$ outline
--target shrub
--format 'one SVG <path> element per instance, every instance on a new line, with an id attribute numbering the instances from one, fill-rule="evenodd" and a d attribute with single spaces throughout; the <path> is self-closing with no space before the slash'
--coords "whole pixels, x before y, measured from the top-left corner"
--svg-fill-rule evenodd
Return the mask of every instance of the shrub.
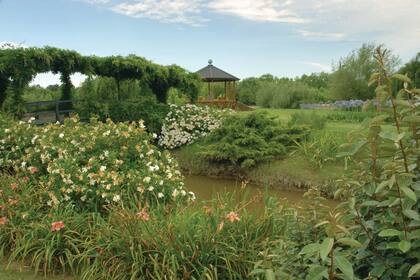
<path id="1" fill-rule="evenodd" d="M 265 161 L 280 157 L 286 154 L 287 147 L 295 144 L 294 141 L 299 141 L 306 136 L 308 130 L 303 127 L 297 127 L 287 128 L 280 125 L 280 124 L 263 113 L 252 113 L 244 116 L 233 115 L 225 119 L 220 127 L 212 132 L 203 142 L 202 152 L 200 154 L 208 160 L 213 162 L 224 163 L 228 163 L 243 168 L 248 168 Z"/>
<path id="2" fill-rule="evenodd" d="M 300 103 L 305 102 L 315 102 L 324 100 L 321 90 L 316 89 L 309 86 L 300 82 L 285 80 L 279 80 L 277 81 L 265 82 L 260 85 L 256 95 L 256 105 L 266 108 L 298 108 Z"/>
<path id="3" fill-rule="evenodd" d="M 146 127 L 149 132 L 156 133 L 160 132 L 163 124 L 163 120 L 168 112 L 170 108 L 165 104 L 157 102 L 155 98 L 148 96 L 140 99 L 136 99 L 121 101 L 100 101 L 100 102 L 90 99 L 77 103 L 76 110 L 82 119 L 88 119 L 94 116 L 98 117 L 102 122 L 109 118 L 115 122 L 128 121 L 136 121 L 143 120 Z"/>
<path id="4" fill-rule="evenodd" d="M 43 201 L 49 205 L 70 203 L 79 208 L 85 208 L 93 210 L 101 210 L 103 206 L 121 202 L 136 201 L 146 203 L 171 202 L 181 197 L 175 194 L 182 193 L 186 197 L 193 197 L 192 193 L 187 195 L 183 187 L 182 177 L 175 162 L 167 152 L 161 152 L 149 143 L 151 139 L 144 129 L 142 121 L 135 123 L 113 123 L 110 119 L 105 123 L 92 119 L 90 124 L 80 124 L 76 116 L 65 121 L 64 125 L 50 125 L 42 127 L 37 127 L 29 123 L 4 123 L 0 133 L 1 139 L 0 156 L 1 166 L 12 170 L 22 176 L 26 176 L 32 180 L 39 180 L 40 184 L 44 189 Z"/>
<path id="5" fill-rule="evenodd" d="M 313 129 L 319 129 L 317 130 L 324 129 L 327 118 L 323 115 L 318 112 L 313 112 L 315 111 L 309 112 L 302 111 L 297 113 L 293 113 L 290 120 L 288 124 L 290 126 L 295 126 L 304 125 L 309 127 Z"/>
<path id="6" fill-rule="evenodd" d="M 301 143 L 297 143 L 297 150 L 293 152 L 297 152 L 305 156 L 310 162 L 318 168 L 322 168 L 327 162 L 332 162 L 337 161 L 336 157 L 340 144 L 337 140 L 334 133 L 328 132 L 324 132 L 317 134 L 312 134 L 307 141 L 302 141 Z"/>
<path id="7" fill-rule="evenodd" d="M 365 119 L 373 117 L 375 114 L 375 112 L 365 111 L 367 112 L 357 111 L 351 111 L 331 110 L 333 111 L 329 111 L 326 115 L 327 120 L 331 121 L 350 122 L 363 122 Z"/>
<path id="8" fill-rule="evenodd" d="M 166 148 L 173 149 L 184 145 L 189 144 L 206 135 L 211 131 L 218 127 L 224 115 L 228 114 L 230 110 L 219 110 L 205 106 L 204 107 L 188 104 L 184 106 L 179 106 L 172 104 L 170 107 L 170 111 L 165 118 L 160 137 L 159 138 L 159 145 Z"/>

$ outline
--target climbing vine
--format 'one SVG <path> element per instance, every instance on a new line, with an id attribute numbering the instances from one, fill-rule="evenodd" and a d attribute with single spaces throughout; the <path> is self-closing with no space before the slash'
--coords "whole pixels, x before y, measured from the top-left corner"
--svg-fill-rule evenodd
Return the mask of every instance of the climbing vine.
<path id="1" fill-rule="evenodd" d="M 55 74 L 60 74 L 60 78 L 63 84 L 62 89 L 61 99 L 71 99 L 72 86 L 70 76 L 74 73 L 78 72 L 90 76 L 100 76 L 111 77 L 115 79 L 117 86 L 117 96 L 120 96 L 120 85 L 122 81 L 129 80 L 138 80 L 149 86 L 160 102 L 166 102 L 167 92 L 171 87 L 177 88 L 183 91 L 193 100 L 197 97 L 199 78 L 196 74 L 191 73 L 176 65 L 166 66 L 159 65 L 135 55 L 102 57 L 94 56 L 84 56 L 75 51 L 50 47 L 42 48 L 16 48 L 0 49 L 0 107 L 6 98 L 6 94 L 10 94 L 16 104 L 20 102 L 24 89 L 33 78 L 39 73 L 47 72 L 51 71 Z"/>

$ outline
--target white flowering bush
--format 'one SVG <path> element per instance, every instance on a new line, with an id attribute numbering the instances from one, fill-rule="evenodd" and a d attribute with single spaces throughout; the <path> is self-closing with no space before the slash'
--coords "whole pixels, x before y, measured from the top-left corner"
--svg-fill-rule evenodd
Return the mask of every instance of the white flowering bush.
<path id="1" fill-rule="evenodd" d="M 160 151 L 150 144 L 150 137 L 145 129 L 142 121 L 135 123 L 114 123 L 109 120 L 105 123 L 92 119 L 89 125 L 80 123 L 77 117 L 67 119 L 63 125 L 57 124 L 39 127 L 29 123 L 0 121 L 0 160 L 1 168 L 14 172 L 28 180 L 35 180 L 44 189 L 45 197 L 45 203 L 52 206 L 67 202 L 84 208 L 89 207 L 97 209 L 109 204 L 127 202 L 152 204 L 194 199 L 194 194 L 185 191 L 177 163 L 171 157 L 169 153 Z"/>
<path id="2" fill-rule="evenodd" d="M 222 118 L 233 111 L 229 110 L 220 110 L 206 106 L 200 106 L 189 104 L 183 106 L 171 105 L 170 107 L 170 111 L 167 115 L 164 121 L 159 139 L 159 145 L 169 149 L 173 149 L 191 143 L 200 138 L 205 136 L 210 132 L 220 126 Z"/>

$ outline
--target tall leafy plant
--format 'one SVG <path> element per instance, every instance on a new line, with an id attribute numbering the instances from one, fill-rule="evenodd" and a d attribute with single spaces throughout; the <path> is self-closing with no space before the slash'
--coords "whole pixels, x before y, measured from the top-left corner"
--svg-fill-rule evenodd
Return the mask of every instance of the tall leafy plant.
<path id="1" fill-rule="evenodd" d="M 363 130 L 357 134 L 358 141 L 349 144 L 350 150 L 340 155 L 345 156 L 352 156 L 360 169 L 356 171 L 358 180 L 354 180 L 356 174 L 342 183 L 336 195 L 350 195 L 351 199 L 344 204 L 349 209 L 343 219 L 352 225 L 352 237 L 363 246 L 351 253 L 355 258 L 354 267 L 359 277 L 374 279 L 405 279 L 419 275 L 420 265 L 420 229 L 419 202 L 418 198 L 420 194 L 419 171 L 419 144 L 420 132 L 418 128 L 420 121 L 420 111 L 419 104 L 420 90 L 411 87 L 411 81 L 406 75 L 398 74 L 390 74 L 386 61 L 389 52 L 378 47 L 375 52 L 375 59 L 379 67 L 379 71 L 373 74 L 370 80 L 370 84 L 377 84 L 375 92 L 379 100 L 391 103 L 391 108 L 384 110 L 372 119 L 363 123 Z M 405 86 L 397 93 L 392 91 L 393 81 L 402 81 Z M 384 126 L 387 119 L 392 119 L 392 127 Z"/>

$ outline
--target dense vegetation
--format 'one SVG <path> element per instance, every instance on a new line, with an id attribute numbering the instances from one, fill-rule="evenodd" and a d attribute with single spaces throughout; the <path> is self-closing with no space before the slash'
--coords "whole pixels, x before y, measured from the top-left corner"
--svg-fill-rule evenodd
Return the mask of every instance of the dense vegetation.
<path id="1" fill-rule="evenodd" d="M 298 108 L 300 103 L 316 103 L 334 100 L 347 100 L 354 99 L 363 100 L 374 99 L 376 95 L 374 87 L 368 85 L 369 78 L 374 73 L 378 71 L 378 67 L 374 57 L 375 50 L 377 46 L 374 44 L 363 44 L 360 48 L 356 49 L 333 65 L 332 73 L 321 72 L 294 78 L 279 78 L 268 74 L 257 77 L 246 78 L 239 82 L 238 87 L 238 100 L 246 104 L 253 105 L 257 105 L 266 108 Z M 399 73 L 406 74 L 411 78 L 416 86 L 420 83 L 419 55 L 418 55 L 398 70 Z M 386 67 L 390 72 L 395 72 L 400 64 L 400 59 L 389 51 L 385 59 Z M 393 81 L 393 88 L 397 90 L 401 89 L 404 84 L 400 81 Z M 221 93 L 222 88 L 218 89 Z"/>
<path id="2" fill-rule="evenodd" d="M 275 159 L 285 155 L 288 147 L 295 145 L 295 142 L 299 142 L 306 137 L 307 133 L 306 127 L 289 127 L 283 126 L 278 122 L 261 113 L 252 113 L 245 116 L 240 116 L 234 115 L 226 118 L 222 123 L 220 127 L 216 129 L 203 141 L 202 151 L 198 154 L 211 162 L 224 164 L 228 163 L 241 168 L 250 168 L 262 162 Z"/>
<path id="3" fill-rule="evenodd" d="M 408 75 L 392 72 L 392 54 L 377 48 L 366 72 L 352 91 L 375 98 L 381 106 L 374 106 L 366 112 L 333 111 L 301 112 L 293 114 L 288 121 L 280 121 L 281 110 L 268 110 L 261 112 L 223 114 L 219 111 L 189 105 L 181 107 L 172 106 L 167 114 L 161 93 L 168 92 L 170 69 L 157 67 L 145 82 L 138 74 L 141 59 L 133 56 L 125 58 L 86 58 L 52 49 L 31 49 L 14 51 L 0 57 L 3 67 L 0 72 L 11 98 L 22 100 L 26 82 L 42 67 L 62 73 L 62 98 L 68 98 L 67 93 L 87 99 L 75 107 L 86 117 L 96 113 L 102 121 L 94 118 L 88 123 L 80 123 L 77 116 L 67 119 L 64 123 L 38 127 L 31 122 L 19 122 L 5 115 L 0 115 L 0 183 L 0 250 L 6 260 L 25 263 L 46 274 L 65 271 L 82 279 L 190 279 L 363 279 L 406 279 L 420 276 L 419 157 L 420 93 L 409 76 L 416 78 L 416 60 L 407 64 Z M 141 117 L 142 112 L 150 132 L 160 131 L 159 117 L 166 114 L 159 142 L 162 146 L 172 148 L 195 146 L 199 151 L 193 155 L 219 165 L 230 165 L 243 170 L 263 166 L 267 168 L 278 158 L 298 154 L 320 171 L 328 163 L 337 161 L 336 155 L 351 167 L 342 178 L 334 181 L 332 191 L 343 202 L 335 209 L 325 208 L 319 187 L 313 185 L 305 195 L 302 209 L 291 208 L 268 196 L 246 197 L 238 204 L 227 196 L 218 196 L 213 200 L 200 203 L 194 202 L 195 195 L 185 189 L 177 164 L 170 154 L 152 145 L 155 135 L 147 132 L 143 121 L 114 123 L 109 117 L 117 121 Z M 259 79 L 243 81 L 260 92 L 255 97 L 255 104 L 267 99 L 266 107 L 295 107 L 300 101 L 314 97 L 308 92 L 321 93 L 335 78 L 319 74 L 295 80 L 281 79 L 266 75 Z M 67 75 L 90 64 L 100 77 L 87 80 L 79 90 L 72 89 Z M 362 123 L 357 130 L 352 132 L 346 145 L 331 131 L 331 121 Z M 350 65 L 360 57 L 369 57 L 370 52 L 355 53 L 344 61 L 338 71 L 349 71 L 343 77 L 353 78 Z M 248 213 L 247 205 L 264 198 L 263 208 L 257 213 Z M 370 72 L 369 84 L 378 86 L 373 91 L 362 83 Z M 253 102 L 252 91 L 242 91 L 242 97 Z M 151 111 L 135 112 L 147 107 Z M 183 97 L 174 92 L 174 99 Z M 32 92 L 42 91 L 31 87 Z"/>
<path id="4" fill-rule="evenodd" d="M 12 48 L 0 50 L 0 107 L 8 97 L 14 113 L 18 113 L 23 109 L 21 105 L 25 89 L 36 74 L 47 72 L 59 73 L 62 84 L 61 89 L 61 99 L 71 99 L 73 87 L 71 83 L 70 75 L 77 72 L 91 76 L 111 77 L 115 82 L 116 88 L 116 99 L 120 101 L 121 83 L 128 80 L 136 80 L 147 86 L 160 102 L 166 102 L 168 90 L 172 87 L 179 88 L 193 100 L 197 97 L 199 80 L 196 74 L 189 73 L 176 65 L 164 66 L 153 63 L 139 56 L 131 55 L 125 57 L 119 56 L 104 57 L 88 56 L 83 56 L 75 51 L 59 49 L 50 47 L 42 48 Z"/>

